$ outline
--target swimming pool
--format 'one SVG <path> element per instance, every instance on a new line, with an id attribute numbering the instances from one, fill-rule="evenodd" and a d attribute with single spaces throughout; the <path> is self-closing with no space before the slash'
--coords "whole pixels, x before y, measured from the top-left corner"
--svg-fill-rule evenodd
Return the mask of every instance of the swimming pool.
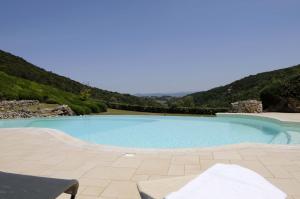
<path id="1" fill-rule="evenodd" d="M 70 135 L 85 141 L 98 144 L 138 148 L 186 148 L 216 146 L 239 143 L 243 143 L 294 144 L 300 144 L 300 126 L 286 126 L 281 123 L 262 118 L 240 117 L 191 117 L 169 116 L 74 116 L 72 117 L 42 118 L 28 119 L 0 120 L 0 128 L 28 127 L 51 128 L 60 130 Z"/>

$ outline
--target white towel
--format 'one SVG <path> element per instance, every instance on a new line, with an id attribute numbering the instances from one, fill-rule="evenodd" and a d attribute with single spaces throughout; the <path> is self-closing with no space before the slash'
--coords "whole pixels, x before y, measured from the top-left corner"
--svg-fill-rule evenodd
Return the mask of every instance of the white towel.
<path id="1" fill-rule="evenodd" d="M 287 195 L 269 182 L 264 178 L 255 172 L 237 165 L 216 164 L 194 179 L 177 191 L 169 194 L 165 199 L 285 199 Z"/>

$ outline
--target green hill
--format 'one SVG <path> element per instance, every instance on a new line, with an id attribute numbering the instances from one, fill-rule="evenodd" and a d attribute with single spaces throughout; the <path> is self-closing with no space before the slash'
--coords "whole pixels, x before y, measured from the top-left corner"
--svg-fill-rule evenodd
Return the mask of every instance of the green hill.
<path id="1" fill-rule="evenodd" d="M 203 107 L 230 107 L 230 103 L 241 100 L 254 99 L 262 100 L 265 108 L 276 107 L 276 97 L 277 99 L 277 104 L 280 97 L 283 104 L 282 100 L 289 97 L 295 101 L 300 100 L 300 93 L 299 88 L 295 87 L 291 82 L 295 83 L 296 80 L 299 80 L 300 72 L 300 65 L 290 67 L 286 68 L 257 74 L 249 76 L 233 82 L 227 85 L 211 89 L 207 91 L 199 92 L 188 95 L 173 102 L 173 104 L 186 105 L 188 106 L 191 105 Z M 287 111 L 283 105 L 281 108 L 277 107 L 270 110 L 277 111 Z M 282 92 L 283 88 L 287 91 L 283 96 Z M 269 94 L 272 89 L 272 96 Z M 273 106 L 269 106 L 273 99 L 272 105 Z M 284 106 L 288 106 L 287 104 Z M 299 82 L 298 85 L 300 86 Z"/>
<path id="2" fill-rule="evenodd" d="M 80 96 L 54 88 L 50 86 L 45 85 L 34 82 L 20 78 L 8 75 L 4 72 L 0 72 L 0 99 L 14 100 L 25 99 L 36 99 L 42 102 L 60 104 L 66 104 L 70 106 L 73 111 L 78 114 L 86 114 L 94 112 L 102 112 L 106 110 L 106 105 L 102 102 L 98 100 L 90 99 L 82 100 Z"/>
<path id="3" fill-rule="evenodd" d="M 140 107 L 144 110 L 145 107 L 159 108 L 163 106 L 154 99 L 143 97 L 138 97 L 127 94 L 121 94 L 116 92 L 112 92 L 88 86 L 68 78 L 45 70 L 32 64 L 21 58 L 0 50 L 0 99 L 37 99 L 43 102 L 49 103 L 68 104 L 76 113 L 81 114 L 93 112 L 99 112 L 106 109 L 106 105 L 113 106 L 126 106 Z M 230 103 L 241 100 L 254 99 L 258 99 L 263 101 L 264 109 L 272 111 L 286 111 L 291 112 L 300 111 L 300 64 L 292 67 L 252 75 L 233 82 L 227 85 L 201 92 L 193 93 L 181 98 L 171 99 L 167 102 L 168 108 L 185 107 L 217 108 L 230 107 Z"/>
<path id="4" fill-rule="evenodd" d="M 121 94 L 116 92 L 112 92 L 88 86 L 78 82 L 66 77 L 58 75 L 54 73 L 47 71 L 28 62 L 22 58 L 13 55 L 7 52 L 0 50 L 0 70 L 10 76 L 24 79 L 41 84 L 41 88 L 45 88 L 43 85 L 58 89 L 65 92 L 72 93 L 74 98 L 77 94 L 77 98 L 84 93 L 88 94 L 89 98 L 94 100 L 99 101 L 110 103 L 117 103 L 134 105 L 147 106 L 160 106 L 160 104 L 150 99 L 139 97 L 134 96 L 127 94 Z M 6 98 L 8 97 L 2 94 L 2 98 Z M 5 94 L 6 92 L 2 92 Z"/>

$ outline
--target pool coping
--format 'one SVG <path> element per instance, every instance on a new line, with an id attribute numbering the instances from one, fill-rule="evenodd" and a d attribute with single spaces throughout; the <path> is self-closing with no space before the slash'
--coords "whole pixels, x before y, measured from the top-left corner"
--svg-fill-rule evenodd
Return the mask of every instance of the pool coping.
<path id="1" fill-rule="evenodd" d="M 270 115 L 262 115 L 265 113 L 259 114 L 261 113 L 216 113 L 216 116 L 219 117 L 228 117 L 241 118 L 245 118 L 249 117 L 259 119 L 263 118 L 264 119 L 268 121 L 274 122 L 288 127 L 292 125 L 295 125 L 300 127 L 300 118 L 299 121 L 284 120 L 282 119 L 276 118 Z M 292 114 L 294 113 L 290 113 L 288 114 Z M 272 114 L 272 112 L 269 113 Z"/>
<path id="2" fill-rule="evenodd" d="M 71 147 L 76 147 L 82 149 L 112 152 L 122 152 L 125 154 L 129 153 L 133 154 L 138 153 L 170 153 L 177 154 L 196 153 L 200 151 L 214 151 L 219 150 L 221 151 L 228 150 L 253 147 L 268 148 L 281 149 L 279 148 L 290 149 L 295 149 L 300 150 L 300 145 L 295 145 L 273 144 L 251 143 L 244 142 L 246 143 L 232 144 L 217 146 L 205 147 L 183 148 L 166 149 L 148 148 L 140 148 L 124 147 L 108 145 L 96 144 L 90 143 L 79 139 L 65 133 L 65 132 L 54 129 L 42 128 L 27 128 L 27 130 L 32 130 L 31 132 L 40 134 L 41 133 L 46 133 L 52 137 L 58 140 L 64 144 Z M 11 130 L 19 130 L 24 128 L 8 128 Z"/>

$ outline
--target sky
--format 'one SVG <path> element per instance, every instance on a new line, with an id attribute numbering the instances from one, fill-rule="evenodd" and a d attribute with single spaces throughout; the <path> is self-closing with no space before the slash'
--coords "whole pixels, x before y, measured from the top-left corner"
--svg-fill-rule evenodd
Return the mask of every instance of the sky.
<path id="1" fill-rule="evenodd" d="M 133 0 L 25 0 L 0 0 L 1 4 L 0 9 L 0 49 L 13 53 L 42 68 L 103 89 L 125 93 L 163 93 L 187 91 L 200 91 L 226 84 L 248 75 L 294 65 L 300 64 L 300 0 L 253 0 L 249 1 L 233 0 Z"/>

